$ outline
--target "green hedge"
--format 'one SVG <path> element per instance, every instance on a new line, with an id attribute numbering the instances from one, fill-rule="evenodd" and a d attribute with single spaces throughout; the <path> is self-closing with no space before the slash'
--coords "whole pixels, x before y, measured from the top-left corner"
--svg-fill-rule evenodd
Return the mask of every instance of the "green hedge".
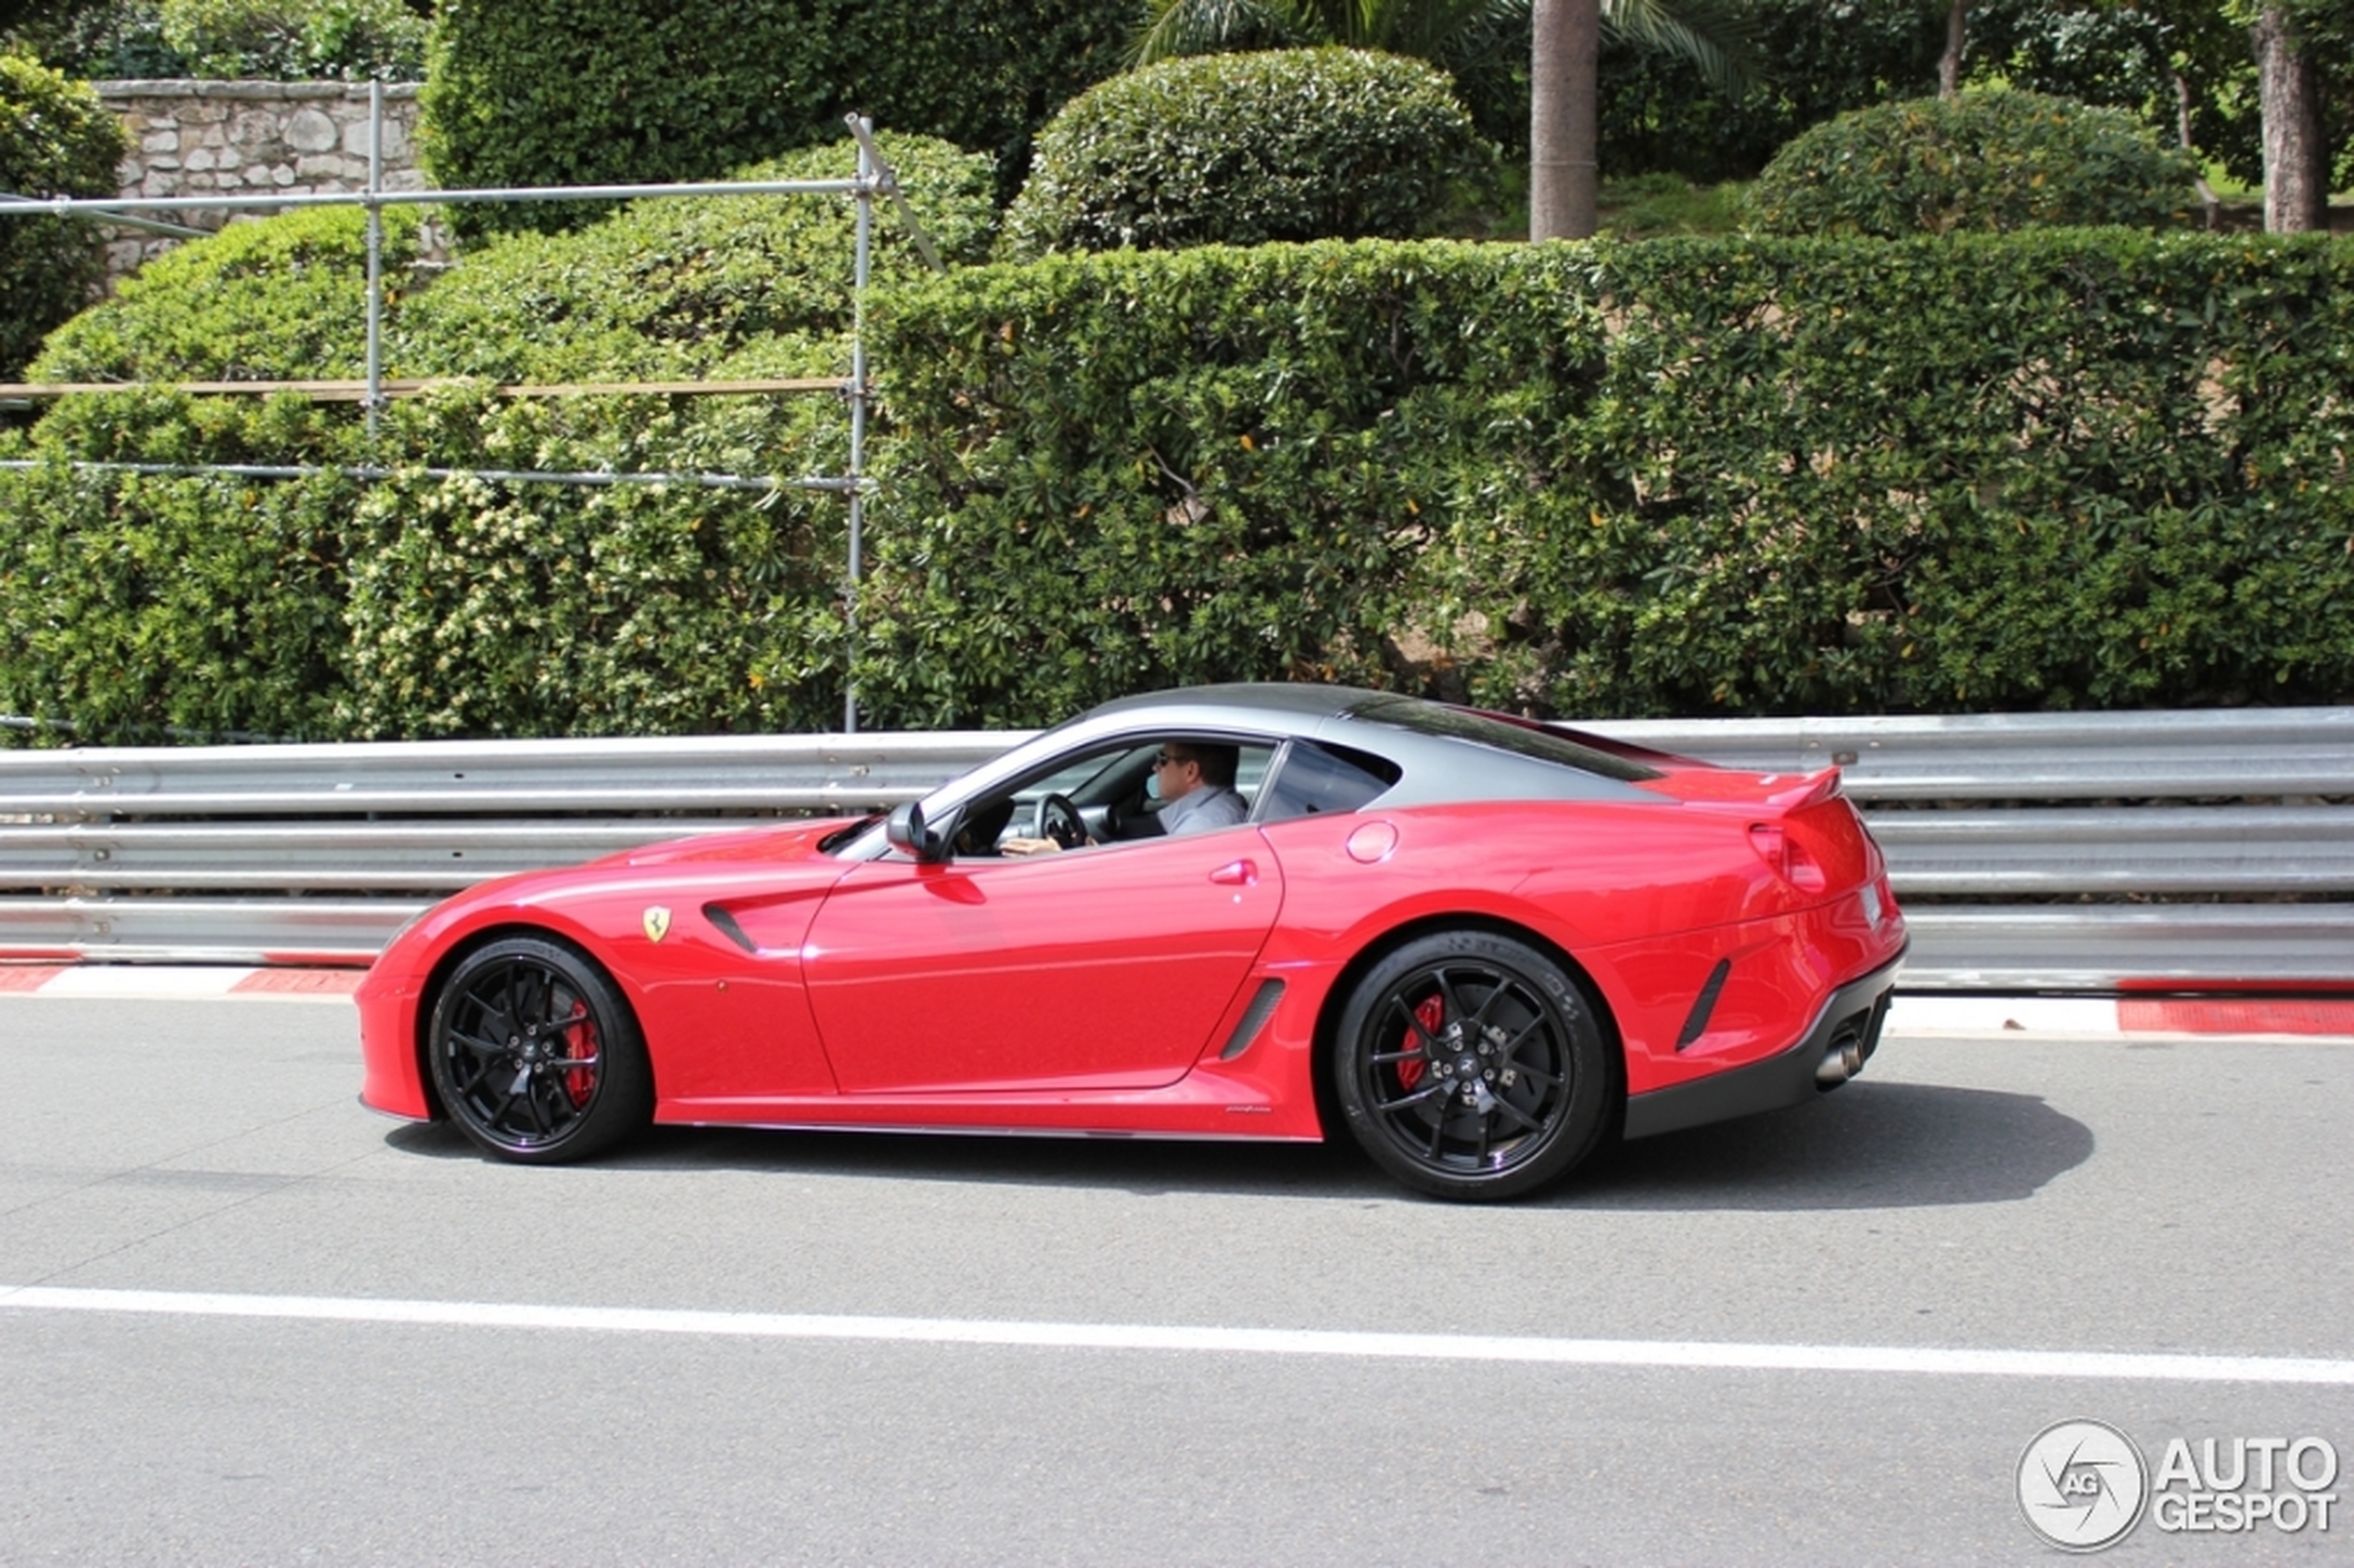
<path id="1" fill-rule="evenodd" d="M 869 701 L 905 724 L 1031 723 L 1117 692 L 1185 679 L 1342 676 L 1563 714 L 1948 711 L 2334 701 L 2354 694 L 2354 487 L 2353 251 L 2339 243 L 2054 232 L 1909 243 L 1732 240 L 1541 247 L 1354 245 L 1093 257 L 963 276 L 895 297 L 878 326 L 896 436 L 874 597 Z"/>
<path id="2" fill-rule="evenodd" d="M 1072 100 L 1041 133 L 1031 177 L 1006 217 L 1008 249 L 1022 259 L 1051 252 L 1366 237 L 1410 237 L 1439 232 L 1452 210 L 1477 199 L 1494 180 L 1493 150 L 1481 142 L 1444 73 L 1422 62 L 1379 53 L 1329 47 L 1200 56 L 1169 60 L 1111 79 Z"/>
<path id="3" fill-rule="evenodd" d="M 1348 678 L 1574 716 L 2005 710 L 2331 702 L 2354 699 L 2354 248 L 2319 237 L 2133 235 L 2111 229 L 1905 241 L 1728 239 L 1543 247 L 1371 242 L 1064 257 L 924 280 L 890 250 L 869 348 L 884 389 L 859 664 L 846 673 L 837 602 L 843 509 L 834 499 L 758 500 L 684 487 L 587 492 L 424 477 L 423 463 L 803 473 L 837 464 L 843 422 L 825 399 L 499 400 L 476 385 L 390 411 L 381 449 L 410 472 L 379 487 L 78 475 L 57 462 L 0 483 L 0 711 L 74 722 L 88 740 L 146 738 L 171 727 L 315 737 L 660 732 L 829 727 L 849 672 L 874 726 L 1034 725 L 1115 693 L 1194 679 Z M 841 340 L 806 315 L 759 316 L 725 265 L 638 228 L 634 244 L 675 247 L 633 294 L 545 239 L 399 308 L 400 373 L 483 364 L 477 344 L 508 344 L 497 373 L 558 367 L 715 364 L 840 370 Z M 13 448 L 44 455 L 283 461 L 363 451 L 351 411 L 131 393 L 70 399 Z M 357 281 L 359 252 L 306 234 L 306 266 Z M 269 341 L 199 362 L 274 363 Z M 257 336 L 294 330 L 258 303 Z M 530 292 L 563 292 L 586 327 Z"/>
<path id="4" fill-rule="evenodd" d="M 841 133 L 843 112 L 855 108 L 889 131 L 941 137 L 999 160 L 1003 196 L 1020 180 L 1031 137 L 1069 95 L 1115 70 L 1136 9 L 1134 0 L 1010 0 L 978 9 L 940 0 L 442 0 L 437 12 L 422 107 L 425 160 L 437 183 L 449 187 L 698 180 Z M 499 229 L 571 227 L 600 214 L 575 203 L 461 208 L 453 219 L 465 235 Z"/>
<path id="5" fill-rule="evenodd" d="M 0 50 L 0 190 L 27 196 L 111 196 L 118 194 L 115 170 L 127 146 L 123 132 L 90 90 L 18 53 Z M 0 220 L 0 380 L 14 379 L 46 333 L 83 307 L 103 272 L 97 231 L 86 220 L 12 214 Z"/>

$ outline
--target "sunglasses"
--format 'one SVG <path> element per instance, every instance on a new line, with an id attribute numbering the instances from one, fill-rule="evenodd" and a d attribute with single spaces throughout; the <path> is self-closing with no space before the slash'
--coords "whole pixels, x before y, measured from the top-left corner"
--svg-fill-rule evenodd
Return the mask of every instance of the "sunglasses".
<path id="1" fill-rule="evenodd" d="M 1190 757 L 1181 757 L 1163 752 L 1157 754 L 1152 766 L 1158 768 L 1179 765 L 1195 761 Z"/>

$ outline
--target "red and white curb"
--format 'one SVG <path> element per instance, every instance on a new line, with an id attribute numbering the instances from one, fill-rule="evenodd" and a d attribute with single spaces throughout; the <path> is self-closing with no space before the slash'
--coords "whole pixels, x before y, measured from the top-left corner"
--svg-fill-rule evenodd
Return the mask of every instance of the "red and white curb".
<path id="1" fill-rule="evenodd" d="M 356 990 L 366 971 L 355 968 L 249 967 L 228 966 L 57 965 L 0 963 L 0 996 L 19 995 L 48 998 L 191 1000 L 238 998 L 343 1002 Z"/>
<path id="2" fill-rule="evenodd" d="M 1897 1036 L 1948 1035 L 2074 1038 L 2145 1034 L 2204 1034 L 2354 1037 L 2354 995 L 2321 999 L 2253 995 L 2075 997 L 2014 997 L 1932 993 L 1900 993 L 1892 1005 L 1887 1030 Z M 19 963 L 0 961 L 0 996 L 116 1000 L 204 1000 L 228 998 L 341 1002 L 356 991 L 365 970 L 325 967 Z"/>
<path id="3" fill-rule="evenodd" d="M 1966 1034 L 1974 1036 L 2018 1035 L 2044 1038 L 2158 1034 L 2354 1037 L 2354 996 L 2325 998 L 2249 995 L 2127 995 L 2109 997 L 2026 997 L 1900 993 L 1891 1006 L 1887 1031 L 1897 1035 Z"/>

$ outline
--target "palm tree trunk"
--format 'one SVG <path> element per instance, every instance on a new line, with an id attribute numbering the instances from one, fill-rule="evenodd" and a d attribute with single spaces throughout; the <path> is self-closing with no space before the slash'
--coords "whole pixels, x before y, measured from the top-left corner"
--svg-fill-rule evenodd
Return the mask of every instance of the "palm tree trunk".
<path id="1" fill-rule="evenodd" d="M 1530 239 L 1590 238 L 1598 229 L 1598 112 L 1601 0 L 1536 0 L 1533 6 Z"/>
<path id="2" fill-rule="evenodd" d="M 1951 0 L 1947 19 L 1946 44 L 1939 64 L 1939 91 L 1942 97 L 1951 99 L 1958 95 L 1961 63 L 1966 37 L 1967 0 Z"/>
<path id="3" fill-rule="evenodd" d="M 2253 31 L 2259 66 L 2265 199 L 2265 230 L 2275 233 L 2308 232 L 2326 227 L 2328 192 L 2318 82 L 2311 58 L 2302 49 L 2286 16 L 2276 6 L 2268 6 L 2259 16 Z"/>
<path id="4" fill-rule="evenodd" d="M 2192 87 L 2186 77 L 2178 70 L 2172 75 L 2176 102 L 2177 143 L 2182 151 L 2196 159 L 2197 152 L 2192 131 Z M 2217 227 L 2220 211 L 2220 198 L 2202 172 L 2194 175 L 2194 183 L 2201 200 L 2205 227 L 2210 231 Z"/>

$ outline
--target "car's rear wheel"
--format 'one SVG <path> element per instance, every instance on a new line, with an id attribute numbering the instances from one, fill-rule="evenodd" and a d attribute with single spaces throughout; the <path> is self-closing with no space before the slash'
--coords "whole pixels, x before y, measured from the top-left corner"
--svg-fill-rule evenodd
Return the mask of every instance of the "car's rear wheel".
<path id="1" fill-rule="evenodd" d="M 538 937 L 516 936 L 495 940 L 463 958 L 444 983 L 433 1006 L 426 1047 L 432 1074 L 445 1110 L 471 1140 L 489 1153 L 512 1160 L 547 1164 L 581 1158 L 609 1147 L 649 1122 L 652 1099 L 651 1072 L 639 1026 L 617 988 L 601 969 L 565 944 Z"/>
<path id="2" fill-rule="evenodd" d="M 1375 965 L 1353 990 L 1342 1013 L 1334 1059 L 1335 1089 L 1348 1126 L 1371 1157 L 1398 1180 L 1424 1193 L 1454 1200 L 1495 1200 L 1524 1195 L 1563 1177 L 1593 1152 L 1604 1135 L 1613 1087 L 1606 1048 L 1593 1005 L 1576 980 L 1552 959 L 1526 942 L 1485 930 L 1438 932 L 1411 942 Z"/>

